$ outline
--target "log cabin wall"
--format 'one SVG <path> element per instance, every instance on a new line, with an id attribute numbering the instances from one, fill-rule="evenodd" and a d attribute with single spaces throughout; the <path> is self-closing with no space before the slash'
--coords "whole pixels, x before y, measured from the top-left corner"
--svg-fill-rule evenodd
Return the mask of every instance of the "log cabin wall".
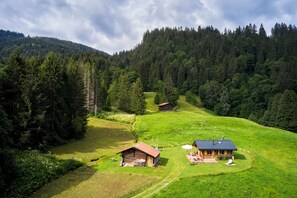
<path id="1" fill-rule="evenodd" d="M 147 162 L 146 160 L 147 164 L 146 162 L 147 166 L 151 167 L 154 166 L 153 161 L 153 157 L 148 155 L 147 156 Z"/>
<path id="2" fill-rule="evenodd" d="M 142 159 L 146 160 L 146 158 L 147 154 L 135 149 L 132 149 L 125 151 L 122 153 L 123 161 L 123 162 L 127 163 L 131 163 L 135 161 L 137 159 Z"/>

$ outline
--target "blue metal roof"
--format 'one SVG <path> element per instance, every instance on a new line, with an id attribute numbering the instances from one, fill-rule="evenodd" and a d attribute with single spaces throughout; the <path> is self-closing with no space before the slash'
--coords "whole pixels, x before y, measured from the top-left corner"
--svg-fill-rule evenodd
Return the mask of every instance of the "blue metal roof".
<path id="1" fill-rule="evenodd" d="M 195 140 L 193 144 L 193 145 L 198 147 L 199 150 L 237 150 L 237 148 L 231 140 Z"/>

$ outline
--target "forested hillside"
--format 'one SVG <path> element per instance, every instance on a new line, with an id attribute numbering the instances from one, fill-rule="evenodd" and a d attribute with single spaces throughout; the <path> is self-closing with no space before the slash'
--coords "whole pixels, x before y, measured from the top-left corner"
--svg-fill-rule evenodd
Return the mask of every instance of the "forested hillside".
<path id="1" fill-rule="evenodd" d="M 204 28 L 199 26 L 198 29 L 180 28 L 163 28 L 145 32 L 142 43 L 133 50 L 119 53 L 114 56 L 117 65 L 137 72 L 140 76 L 145 90 L 158 91 L 160 82 L 168 82 L 178 89 L 179 94 L 184 94 L 189 91 L 200 96 L 205 107 L 216 112 L 217 114 L 247 118 L 265 125 L 278 127 L 292 131 L 297 131 L 297 32 L 297 28 L 292 25 L 287 25 L 282 23 L 274 26 L 269 37 L 262 25 L 258 28 L 251 24 L 244 27 L 239 27 L 234 31 L 225 29 L 223 34 L 211 26 Z"/>
<path id="2" fill-rule="evenodd" d="M 99 51 L 81 44 L 74 43 L 70 41 L 65 41 L 54 38 L 42 37 L 31 37 L 29 36 L 25 37 L 24 34 L 9 31 L 5 31 L 0 29 L 0 57 L 9 56 L 14 50 L 18 49 L 23 55 L 28 56 L 34 56 L 38 55 L 40 56 L 44 56 L 51 51 L 63 55 L 76 52 L 96 52 L 94 51 L 101 52 Z"/>
<path id="3" fill-rule="evenodd" d="M 199 95 L 205 107 L 220 115 L 233 116 L 247 118 L 262 124 L 281 128 L 297 132 L 297 71 L 296 67 L 297 41 L 297 27 L 290 25 L 282 24 L 274 25 L 269 36 L 262 25 L 258 28 L 251 24 L 244 27 L 239 27 L 235 30 L 226 30 L 222 33 L 211 26 L 204 28 L 199 26 L 198 29 L 180 28 L 164 28 L 146 32 L 143 37 L 143 41 L 133 50 L 117 53 L 112 56 L 96 51 L 85 52 L 93 49 L 57 39 L 24 37 L 24 34 L 5 31 L 0 31 L 0 45 L 7 43 L 0 53 L 8 54 L 19 45 L 19 53 L 25 56 L 36 55 L 43 55 L 52 50 L 59 54 L 68 54 L 67 58 L 72 57 L 74 62 L 81 67 L 80 73 L 84 83 L 84 90 L 86 106 L 90 113 L 95 114 L 103 110 L 109 110 L 113 107 L 129 112 L 137 112 L 141 115 L 144 111 L 143 95 L 135 94 L 125 94 L 128 92 L 132 93 L 132 84 L 138 84 L 133 87 L 137 92 L 148 91 L 157 91 L 155 103 L 169 101 L 175 105 L 179 94 L 187 94 L 193 98 L 193 94 Z M 135 104 L 139 99 L 143 102 Z M 1 55 L 4 63 L 5 56 Z M 40 41 L 41 45 L 35 45 Z M 137 111 L 134 106 L 138 106 Z"/>

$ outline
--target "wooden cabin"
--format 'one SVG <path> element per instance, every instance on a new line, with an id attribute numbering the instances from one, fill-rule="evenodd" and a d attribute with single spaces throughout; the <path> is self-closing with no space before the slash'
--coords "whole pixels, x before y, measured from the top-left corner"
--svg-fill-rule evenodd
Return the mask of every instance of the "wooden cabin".
<path id="1" fill-rule="evenodd" d="M 174 107 L 173 105 L 168 102 L 164 102 L 166 103 L 162 103 L 158 105 L 159 111 L 173 111 Z"/>
<path id="2" fill-rule="evenodd" d="M 220 157 L 226 157 L 231 158 L 233 155 L 233 151 L 236 151 L 237 149 L 233 142 L 230 140 L 195 140 L 193 144 L 193 148 L 194 146 L 197 150 L 197 156 L 203 159 L 216 159 Z"/>
<path id="3" fill-rule="evenodd" d="M 123 150 L 119 152 L 121 154 L 122 158 L 121 166 L 147 166 L 152 167 L 157 165 L 160 159 L 160 151 L 146 144 L 142 143 L 138 143 L 138 144 Z"/>

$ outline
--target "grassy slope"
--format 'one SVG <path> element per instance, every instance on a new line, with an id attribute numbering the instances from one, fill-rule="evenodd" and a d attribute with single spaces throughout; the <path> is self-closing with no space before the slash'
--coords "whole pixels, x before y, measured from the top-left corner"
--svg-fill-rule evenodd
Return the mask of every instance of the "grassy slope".
<path id="1" fill-rule="evenodd" d="M 150 185 L 156 181 L 156 177 L 151 176 L 148 174 L 139 176 L 136 171 L 132 172 L 127 169 L 126 171 L 120 171 L 119 163 L 120 157 L 116 153 L 134 143 L 134 138 L 130 132 L 131 125 L 98 119 L 94 118 L 90 118 L 88 124 L 89 128 L 84 139 L 66 144 L 62 146 L 57 147 L 52 150 L 53 155 L 61 159 L 66 159 L 73 158 L 87 163 L 89 167 L 82 168 L 64 176 L 48 184 L 39 190 L 33 197 L 99 197 L 111 197 L 128 196 L 135 191 L 138 191 Z M 99 158 L 99 160 L 92 162 L 89 160 Z M 115 158 L 118 160 L 114 162 L 110 158 Z"/>
<path id="2" fill-rule="evenodd" d="M 265 127 L 243 119 L 215 116 L 185 102 L 182 96 L 178 102 L 179 108 L 177 112 L 157 112 L 157 108 L 153 103 L 154 93 L 146 93 L 147 109 L 147 114 L 136 118 L 136 122 L 133 126 L 134 132 L 138 134 L 140 140 L 154 146 L 158 146 L 161 151 L 161 164 L 156 168 L 147 168 L 119 167 L 120 156 L 115 153 L 134 143 L 134 138 L 129 132 L 131 125 L 91 118 L 89 122 L 89 128 L 85 139 L 53 149 L 54 155 L 62 159 L 75 158 L 85 162 L 93 168 L 85 168 L 74 172 L 49 184 L 36 194 L 36 197 L 49 197 L 54 195 L 62 197 L 79 197 L 85 194 L 89 196 L 112 197 L 124 196 L 129 197 L 139 192 L 138 197 L 150 196 L 163 197 L 248 197 L 292 197 L 296 195 L 297 172 L 295 165 L 297 160 L 296 149 L 297 138 L 296 134 L 277 129 Z M 223 135 L 228 139 L 232 139 L 239 149 L 236 153 L 235 166 L 225 166 L 223 160 L 216 164 L 202 164 L 191 166 L 185 156 L 186 152 L 180 146 L 184 144 L 190 144 L 196 139 L 220 139 Z M 100 157 L 95 163 L 89 160 Z M 110 158 L 114 158 L 118 161 L 114 162 Z M 153 194 L 161 189 L 159 193 Z"/>
<path id="3" fill-rule="evenodd" d="M 166 150 L 176 151 L 168 158 L 168 164 L 180 159 L 175 156 L 180 156 L 181 149 L 179 149 L 182 144 L 190 144 L 196 139 L 219 139 L 224 135 L 226 139 L 232 139 L 240 149 L 237 155 L 236 166 L 232 167 L 224 166 L 221 161 L 219 164 L 207 164 L 192 166 L 183 164 L 179 167 L 184 167 L 184 171 L 180 179 L 163 189 L 156 197 L 188 197 L 192 196 L 213 197 L 227 197 L 225 196 L 238 197 L 263 196 L 292 197 L 296 195 L 297 191 L 295 185 L 297 182 L 297 170 L 295 166 L 297 159 L 296 149 L 297 135 L 286 131 L 261 126 L 253 122 L 238 118 L 223 117 L 213 116 L 184 102 L 182 97 L 179 103 L 179 112 L 151 113 L 143 116 L 139 116 L 135 125 L 135 130 L 143 141 L 166 148 L 164 153 L 163 151 L 161 156 L 166 155 Z M 230 174 L 222 174 L 220 173 L 235 172 L 237 173 Z M 246 170 L 241 172 L 235 171 Z"/>

